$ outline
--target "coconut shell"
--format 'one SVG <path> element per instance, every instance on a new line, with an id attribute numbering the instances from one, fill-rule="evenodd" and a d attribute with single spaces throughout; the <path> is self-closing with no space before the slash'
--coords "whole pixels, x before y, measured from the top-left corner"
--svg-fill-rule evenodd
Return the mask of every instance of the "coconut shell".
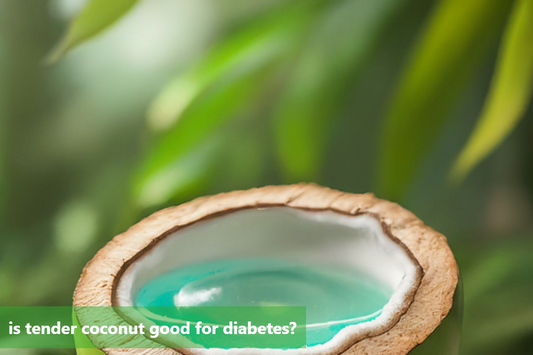
<path id="1" fill-rule="evenodd" d="M 321 354 L 363 354 L 404 355 L 423 342 L 441 323 L 450 311 L 459 277 L 457 264 L 444 236 L 426 225 L 411 212 L 394 203 L 377 198 L 372 194 L 350 194 L 311 184 L 298 184 L 285 186 L 270 186 L 243 191 L 237 191 L 199 198 L 187 203 L 159 211 L 144 219 L 113 239 L 93 257 L 84 269 L 75 291 L 74 306 L 117 306 L 116 287 L 120 278 L 130 265 L 167 236 L 180 229 L 208 218 L 223 217 L 224 213 L 250 208 L 283 206 L 309 210 L 328 210 L 350 215 L 369 214 L 380 221 L 386 235 L 403 247 L 418 269 L 417 279 L 406 299 L 392 319 L 382 326 L 365 332 L 359 332 Z M 201 349 L 179 350 L 171 349 L 101 349 L 108 355 L 128 354 L 143 354 L 174 355 L 182 353 L 198 353 L 207 354 L 210 350 Z M 299 354 L 316 354 L 311 348 L 297 350 Z M 238 354 L 251 354 L 247 349 L 241 349 Z M 111 313 L 110 318 L 119 317 Z"/>

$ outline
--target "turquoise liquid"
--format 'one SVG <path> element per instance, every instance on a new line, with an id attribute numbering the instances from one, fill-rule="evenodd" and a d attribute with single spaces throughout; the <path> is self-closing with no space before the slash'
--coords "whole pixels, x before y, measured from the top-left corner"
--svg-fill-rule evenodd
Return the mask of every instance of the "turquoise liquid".
<path id="1" fill-rule="evenodd" d="M 185 266 L 160 276 L 150 281 L 141 288 L 136 297 L 135 304 L 142 307 L 171 306 L 305 306 L 307 319 L 307 345 L 311 346 L 325 343 L 333 338 L 338 331 L 349 325 L 365 322 L 376 318 L 390 298 L 392 291 L 362 273 L 337 267 L 310 265 L 274 259 L 231 259 L 220 260 Z"/>

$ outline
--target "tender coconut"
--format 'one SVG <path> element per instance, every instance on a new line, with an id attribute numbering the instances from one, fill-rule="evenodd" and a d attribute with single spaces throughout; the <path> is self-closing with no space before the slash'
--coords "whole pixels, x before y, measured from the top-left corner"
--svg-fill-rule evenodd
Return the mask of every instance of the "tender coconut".
<path id="1" fill-rule="evenodd" d="M 75 293 L 74 306 L 133 306 L 133 296 L 145 282 L 165 272 L 193 261 L 202 261 L 217 257 L 261 257 L 275 255 L 276 237 L 270 236 L 269 243 L 265 243 L 268 237 L 260 233 L 231 233 L 232 222 L 238 221 L 238 216 L 259 209 L 288 213 L 302 219 L 346 226 L 360 232 L 352 241 L 330 240 L 322 254 L 311 246 L 308 253 L 298 253 L 296 249 L 304 236 L 294 233 L 293 251 L 284 247 L 284 253 L 292 258 L 313 259 L 322 262 L 334 258 L 366 270 L 379 280 L 393 287 L 394 293 L 379 317 L 371 321 L 348 326 L 327 343 L 303 349 L 278 350 L 272 349 L 180 349 L 152 349 L 153 354 L 281 354 L 406 354 L 430 335 L 450 311 L 458 279 L 457 265 L 444 236 L 425 225 L 412 213 L 393 203 L 378 199 L 371 194 L 355 195 L 308 184 L 272 186 L 244 191 L 238 191 L 197 199 L 185 204 L 160 211 L 148 217 L 116 237 L 97 254 L 84 270 Z M 202 227 L 214 218 L 226 222 L 220 233 L 202 233 Z M 104 349 L 106 354 L 144 354 L 143 349 Z M 117 314 L 110 314 L 109 318 L 124 322 Z M 216 248 L 210 247 L 208 243 L 216 243 Z M 185 248 L 187 253 L 175 253 Z M 83 325 L 83 316 L 78 315 L 79 320 Z"/>

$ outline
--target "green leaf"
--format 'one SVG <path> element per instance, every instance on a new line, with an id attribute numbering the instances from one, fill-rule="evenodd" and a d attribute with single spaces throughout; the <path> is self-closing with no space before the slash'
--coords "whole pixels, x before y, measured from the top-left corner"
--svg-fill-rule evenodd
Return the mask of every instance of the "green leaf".
<path id="1" fill-rule="evenodd" d="M 220 149 L 222 140 L 219 135 L 206 140 L 196 148 L 185 154 L 175 161 L 147 177 L 139 187 L 137 193 L 137 202 L 140 207 L 148 207 L 162 204 L 197 184 L 202 178 L 207 175 L 217 156 L 217 151 Z"/>
<path id="2" fill-rule="evenodd" d="M 393 98 L 385 123 L 382 137 L 378 189 L 385 197 L 396 199 L 400 197 L 413 178 L 420 164 L 449 116 L 449 110 L 458 94 L 467 82 L 476 64 L 496 38 L 510 7 L 511 1 L 447 0 L 440 0 L 401 78 L 400 83 Z"/>
<path id="3" fill-rule="evenodd" d="M 181 161 L 205 144 L 210 137 L 236 119 L 248 115 L 250 111 L 256 110 L 266 95 L 273 91 L 273 85 L 281 80 L 280 75 L 312 19 L 319 11 L 322 0 L 314 0 L 301 3 L 292 3 L 288 10 L 279 12 L 233 38 L 216 51 L 199 67 L 179 78 L 167 88 L 153 104 L 149 117 L 152 126 L 164 131 L 146 157 L 134 181 L 134 198 L 145 207 L 165 202 L 181 188 L 181 184 L 174 184 L 156 198 L 151 198 L 149 191 L 159 176 L 171 176 L 166 171 L 178 172 L 177 166 L 183 166 Z"/>
<path id="4" fill-rule="evenodd" d="M 463 179 L 472 169 L 504 140 L 516 126 L 524 114 L 530 101 L 533 87 L 533 2 L 528 0 L 518 0 L 515 5 L 505 33 L 490 91 L 479 121 L 466 146 L 461 153 L 452 170 L 452 179 L 456 182 Z"/>
<path id="5" fill-rule="evenodd" d="M 134 181 L 134 195 L 138 202 L 146 207 L 156 203 L 163 203 L 176 192 L 168 188 L 165 193 L 156 198 L 150 198 L 147 194 L 155 179 L 162 174 L 169 169 L 178 170 L 172 166 L 182 166 L 181 160 L 190 154 L 195 155 L 194 150 L 208 142 L 210 136 L 215 134 L 233 119 L 243 114 L 257 103 L 269 86 L 268 84 L 275 77 L 276 63 L 271 63 L 254 73 L 247 73 L 224 81 L 204 92 L 191 103 L 182 114 L 179 121 L 172 129 L 165 133 L 148 153 Z M 182 188 L 177 185 L 173 185 L 173 189 Z M 179 174 L 187 174 L 186 170 Z"/>
<path id="6" fill-rule="evenodd" d="M 158 96 L 151 105 L 147 117 L 149 126 L 156 131 L 168 129 L 180 119 L 181 115 L 191 102 L 216 81 L 221 80 L 226 77 L 242 76 L 260 69 L 280 56 L 287 50 L 288 40 L 287 28 L 278 28 L 253 29 L 254 34 L 248 33 L 233 40 L 211 55 L 205 63 L 187 72 L 171 82 Z"/>
<path id="7" fill-rule="evenodd" d="M 136 4 L 138 0 L 91 0 L 76 18 L 72 22 L 67 32 L 64 37 L 47 58 L 47 62 L 51 63 L 56 61 L 66 54 L 70 50 L 100 33 L 112 25 L 130 10 Z"/>
<path id="8" fill-rule="evenodd" d="M 176 123 L 189 104 L 212 84 L 225 78 L 245 75 L 261 69 L 269 63 L 282 57 L 295 46 L 304 29 L 320 7 L 320 1 L 313 0 L 302 4 L 291 3 L 266 16 L 262 19 L 248 27 L 240 31 L 234 36 L 225 41 L 221 46 L 208 55 L 206 59 L 169 83 L 156 98 L 150 106 L 147 117 L 149 126 L 155 131 L 167 129 Z"/>
<path id="9" fill-rule="evenodd" d="M 353 82 L 357 72 L 368 56 L 383 26 L 392 13 L 402 4 L 403 0 L 378 0 L 370 2 L 349 0 L 341 2 L 323 16 L 296 64 L 289 86 L 283 95 L 274 119 L 274 126 L 278 148 L 278 153 L 284 173 L 288 181 L 316 180 L 323 161 L 329 132 L 335 117 Z"/>

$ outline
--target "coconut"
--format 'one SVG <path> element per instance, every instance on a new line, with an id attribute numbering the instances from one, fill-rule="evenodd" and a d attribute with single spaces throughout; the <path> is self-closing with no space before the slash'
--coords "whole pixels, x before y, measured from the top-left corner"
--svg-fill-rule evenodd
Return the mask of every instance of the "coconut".
<path id="1" fill-rule="evenodd" d="M 394 203 L 376 198 L 373 194 L 350 194 L 310 184 L 298 184 L 286 186 L 271 186 L 243 191 L 237 191 L 199 198 L 190 202 L 156 212 L 116 237 L 97 253 L 84 269 L 75 291 L 74 306 L 131 306 L 138 291 L 145 283 L 169 271 L 187 264 L 225 258 L 251 258 L 274 257 L 322 264 L 332 262 L 364 270 L 394 291 L 378 317 L 370 321 L 346 326 L 327 342 L 306 348 L 285 350 L 263 349 L 101 349 L 106 354 L 250 354 L 355 354 L 406 354 L 423 342 L 437 329 L 450 312 L 459 280 L 457 264 L 444 236 L 427 226 L 412 213 Z M 109 309 L 109 321 L 126 322 L 125 318 Z M 84 324 L 83 315 L 78 315 L 79 324 Z"/>

